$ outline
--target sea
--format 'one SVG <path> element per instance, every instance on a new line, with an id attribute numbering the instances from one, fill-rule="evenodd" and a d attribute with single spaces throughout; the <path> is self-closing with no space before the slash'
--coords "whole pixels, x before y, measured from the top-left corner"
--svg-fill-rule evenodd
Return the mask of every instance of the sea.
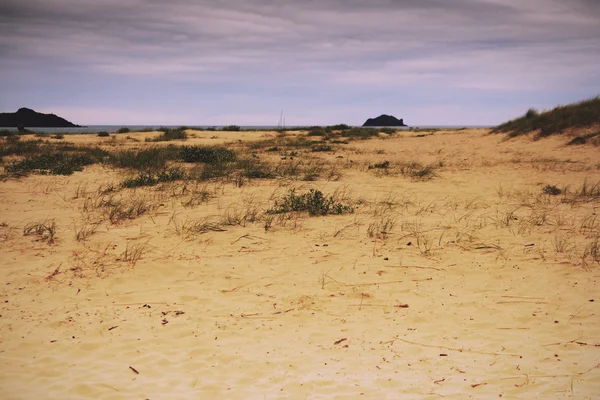
<path id="1" fill-rule="evenodd" d="M 27 129 L 34 132 L 38 132 L 50 134 L 74 134 L 97 133 L 103 131 L 110 133 L 115 133 L 122 128 L 128 128 L 131 132 L 142 131 L 146 131 L 158 129 L 162 127 L 169 128 L 176 128 L 182 125 L 91 125 L 86 126 L 67 128 L 28 127 Z M 418 129 L 422 130 L 433 129 L 450 129 L 473 128 L 491 128 L 491 126 L 452 125 L 429 125 L 425 126 L 393 127 L 396 129 L 401 130 Z M 253 131 L 258 130 L 277 130 L 282 128 L 280 126 L 272 125 L 265 125 L 263 126 L 240 126 L 241 130 Z M 225 126 L 205 125 L 186 125 L 187 128 L 200 130 L 205 129 L 215 129 L 220 130 Z M 308 128 L 308 126 L 286 126 L 284 130 L 304 129 Z M 16 128 L 0 128 L 1 130 L 8 129 L 6 130 L 16 131 Z M 382 128 L 380 127 L 369 127 L 372 128 Z"/>

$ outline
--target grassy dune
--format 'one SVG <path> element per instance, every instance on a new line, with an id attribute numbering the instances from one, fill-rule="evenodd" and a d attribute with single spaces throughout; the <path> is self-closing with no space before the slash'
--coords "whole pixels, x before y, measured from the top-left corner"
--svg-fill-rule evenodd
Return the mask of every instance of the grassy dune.
<path id="1" fill-rule="evenodd" d="M 596 97 L 590 99 L 564 106 L 559 106 L 549 111 L 545 111 L 541 113 L 534 109 L 530 109 L 522 116 L 504 123 L 492 129 L 491 133 L 506 133 L 510 138 L 522 135 L 533 133 L 535 138 L 537 139 L 554 135 L 558 135 L 567 133 L 574 137 L 569 144 L 584 144 L 589 142 L 596 145 L 600 144 L 600 97 Z"/>

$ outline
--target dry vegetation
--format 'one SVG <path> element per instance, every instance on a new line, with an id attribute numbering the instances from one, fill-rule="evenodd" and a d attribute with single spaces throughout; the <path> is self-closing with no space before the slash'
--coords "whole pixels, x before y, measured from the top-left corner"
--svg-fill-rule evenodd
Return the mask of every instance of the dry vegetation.
<path id="1" fill-rule="evenodd" d="M 203 396 L 217 398 L 365 396 L 378 399 L 403 393 L 409 398 L 442 397 L 463 392 L 463 398 L 527 397 L 544 393 L 562 398 L 593 398 L 600 390 L 598 302 L 600 259 L 600 163 L 595 146 L 567 146 L 554 137 L 538 142 L 522 137 L 507 142 L 483 130 L 382 132 L 341 126 L 297 132 L 206 132 L 182 129 L 111 135 L 72 135 L 59 142 L 28 137 L 0 139 L 2 162 L 0 242 L 3 248 L 1 359 L 7 373 L 0 383 L 0 392 L 14 394 L 19 386 L 23 396 L 146 398 Z"/>

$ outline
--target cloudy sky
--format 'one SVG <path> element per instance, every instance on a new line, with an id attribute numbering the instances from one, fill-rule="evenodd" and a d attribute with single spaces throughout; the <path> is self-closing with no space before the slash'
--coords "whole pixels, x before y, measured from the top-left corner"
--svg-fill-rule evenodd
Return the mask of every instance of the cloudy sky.
<path id="1" fill-rule="evenodd" d="M 53 112 L 79 124 L 121 124 L 276 125 L 282 109 L 288 125 L 345 123 L 359 125 L 367 118 L 387 113 L 403 119 L 410 125 L 492 125 L 525 112 L 530 107 L 546 109 L 600 94 L 600 0 L 169 0 L 1 0 L 0 5 L 0 111 L 13 111 L 23 106 L 46 112 Z"/>

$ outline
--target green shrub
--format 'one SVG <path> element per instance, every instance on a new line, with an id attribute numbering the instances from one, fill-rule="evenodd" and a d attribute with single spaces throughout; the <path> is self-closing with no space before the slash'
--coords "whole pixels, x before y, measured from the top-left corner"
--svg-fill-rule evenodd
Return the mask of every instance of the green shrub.
<path id="1" fill-rule="evenodd" d="M 352 127 L 346 124 L 339 124 L 335 125 L 331 125 L 324 128 L 325 131 L 327 132 L 340 131 L 344 131 L 352 129 Z"/>
<path id="2" fill-rule="evenodd" d="M 206 146 L 181 146 L 179 156 L 182 161 L 192 163 L 202 162 L 203 163 L 218 163 L 231 162 L 235 161 L 237 157 L 234 151 L 224 147 Z"/>
<path id="3" fill-rule="evenodd" d="M 307 211 L 310 216 L 322 216 L 330 214 L 340 214 L 351 213 L 354 211 L 352 207 L 343 204 L 334 200 L 332 196 L 327 197 L 319 190 L 312 189 L 307 193 L 297 195 L 293 188 L 288 194 L 281 199 L 275 202 L 272 208 L 266 212 L 272 214 L 303 211 Z"/>
<path id="4" fill-rule="evenodd" d="M 222 131 L 241 131 L 241 127 L 237 125 L 227 125 L 229 126 L 224 126 L 222 129 Z"/>
<path id="5" fill-rule="evenodd" d="M 592 143 L 597 145 L 598 143 L 598 139 L 600 139 L 600 131 L 596 132 L 594 132 L 581 136 L 577 136 L 567 143 L 569 145 L 580 145 L 588 143 L 589 139 L 595 139 L 591 141 Z"/>
<path id="6" fill-rule="evenodd" d="M 122 127 L 117 130 L 117 133 L 122 134 L 126 133 L 130 133 L 130 129 L 127 127 Z M 100 137 L 100 134 L 99 135 Z"/>
<path id="7" fill-rule="evenodd" d="M 170 145 L 165 147 L 157 146 L 139 150 L 121 150 L 110 154 L 106 161 L 106 163 L 119 168 L 128 168 L 140 170 L 150 170 L 155 171 L 165 168 L 167 162 L 169 161 L 178 159 L 180 148 Z"/>
<path id="8" fill-rule="evenodd" d="M 553 195 L 553 196 L 560 195 L 562 192 L 562 190 L 556 186 L 552 185 L 546 185 L 542 190 L 544 194 Z"/>
<path id="9" fill-rule="evenodd" d="M 384 162 L 374 164 L 369 166 L 368 169 L 388 169 L 390 164 L 389 161 L 382 161 Z"/>
<path id="10" fill-rule="evenodd" d="M 313 152 L 332 152 L 334 151 L 331 145 L 316 145 L 311 148 L 312 153 Z"/>
<path id="11" fill-rule="evenodd" d="M 166 128 L 166 130 L 163 130 L 163 134 L 162 134 L 157 137 L 152 139 L 148 138 L 145 140 L 148 142 L 157 142 L 166 141 L 179 140 L 183 140 L 187 139 L 187 135 L 184 129 L 178 128 L 172 129 Z"/>
<path id="12" fill-rule="evenodd" d="M 400 170 L 401 174 L 405 176 L 415 180 L 419 180 L 423 181 L 431 179 L 437 176 L 434 169 L 433 165 L 423 165 L 419 163 L 415 162 L 411 162 L 400 165 Z"/>
<path id="13" fill-rule="evenodd" d="M 130 179 L 125 180 L 122 184 L 123 187 L 128 188 L 132 188 L 146 186 L 154 186 L 160 183 L 166 182 L 170 182 L 178 180 L 185 178 L 185 174 L 182 169 L 174 168 L 166 169 L 157 173 L 150 172 L 146 171 L 140 171 L 137 177 Z"/>
<path id="14" fill-rule="evenodd" d="M 84 166 L 92 164 L 97 161 L 91 155 L 83 153 L 43 153 L 26 157 L 25 159 L 13 162 L 4 168 L 8 172 L 17 175 L 25 175 L 29 173 L 33 173 L 57 175 L 70 175 L 76 171 L 82 171 Z"/>
<path id="15" fill-rule="evenodd" d="M 203 180 L 228 177 L 231 175 L 234 170 L 232 163 L 209 163 L 204 165 L 198 178 L 198 179 Z"/>
<path id="16" fill-rule="evenodd" d="M 105 131 L 102 131 L 98 132 L 97 136 L 102 137 L 108 137 L 111 135 L 107 132 Z"/>
<path id="17" fill-rule="evenodd" d="M 0 130 L 0 137 L 10 137 L 17 136 L 18 132 L 9 130 L 7 129 L 4 129 Z"/>
<path id="18" fill-rule="evenodd" d="M 244 177 L 254 179 L 268 179 L 273 178 L 276 176 L 272 169 L 270 165 L 263 163 L 256 159 L 242 159 L 237 162 L 235 167 L 241 170 Z"/>
<path id="19" fill-rule="evenodd" d="M 326 134 L 326 132 L 324 128 L 319 126 L 313 126 L 315 127 L 310 127 L 308 132 L 307 135 L 308 136 L 325 136 Z"/>
<path id="20" fill-rule="evenodd" d="M 341 135 L 344 137 L 347 137 L 351 139 L 358 139 L 362 140 L 369 139 L 373 137 L 378 136 L 379 133 L 377 129 L 360 127 L 355 127 L 348 130 L 342 131 Z"/>

